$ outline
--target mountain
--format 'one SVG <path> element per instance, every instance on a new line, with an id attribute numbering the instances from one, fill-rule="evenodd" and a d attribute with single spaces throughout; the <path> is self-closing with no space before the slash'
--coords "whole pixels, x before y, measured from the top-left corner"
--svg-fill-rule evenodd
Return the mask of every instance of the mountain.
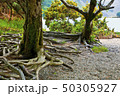
<path id="1" fill-rule="evenodd" d="M 120 13 L 120 0 L 115 0 L 112 6 L 116 7 L 113 9 L 111 9 L 107 11 L 102 11 L 103 15 L 103 16 L 108 17 L 116 17 L 116 15 L 119 11 Z M 78 4 L 78 7 L 82 8 L 82 6 L 85 6 L 88 2 L 89 4 L 90 0 L 72 0 Z M 53 3 L 51 2 L 55 0 L 44 0 L 43 5 L 43 9 L 46 10 L 49 6 L 50 8 L 50 4 Z M 111 0 L 106 0 L 106 3 L 104 4 L 106 4 Z M 98 0 L 98 1 L 99 1 L 100 0 Z"/>

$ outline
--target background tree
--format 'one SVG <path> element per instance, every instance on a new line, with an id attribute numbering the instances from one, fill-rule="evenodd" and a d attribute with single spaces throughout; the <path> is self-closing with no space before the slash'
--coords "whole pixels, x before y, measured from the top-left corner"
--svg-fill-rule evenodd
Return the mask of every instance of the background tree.
<path id="1" fill-rule="evenodd" d="M 90 37 L 92 39 L 88 42 L 91 43 L 95 43 L 96 39 L 95 38 L 99 37 L 100 38 L 104 36 L 109 37 L 114 33 L 115 32 L 113 32 L 108 28 L 106 18 L 105 16 L 104 19 L 102 19 L 103 13 L 101 12 L 98 14 L 97 15 L 92 21 L 93 28 L 92 29 L 92 33 Z M 83 32 L 84 28 L 85 20 L 84 16 L 82 14 L 80 15 L 81 19 L 82 20 L 78 21 L 76 20 L 72 31 L 78 33 L 79 32 Z M 84 12 L 88 12 L 90 4 L 87 4 L 87 5 L 82 8 L 82 9 Z M 94 11 L 95 13 L 98 9 L 99 8 L 95 7 Z"/>
<path id="2" fill-rule="evenodd" d="M 50 31 L 56 31 L 67 32 L 71 32 L 72 28 L 72 24 L 70 24 L 69 19 L 73 19 L 71 20 L 75 21 L 75 19 L 79 17 L 79 13 L 76 11 L 72 9 L 67 8 L 64 4 L 60 4 L 62 3 L 58 0 L 54 0 L 54 2 L 52 2 L 51 6 L 45 11 L 44 12 L 45 16 L 44 17 L 45 21 L 46 19 L 45 24 L 48 26 L 46 27 L 50 27 Z M 76 6 L 77 6 L 77 3 L 73 2 L 74 1 L 67 0 L 66 2 L 69 4 Z"/>
<path id="3" fill-rule="evenodd" d="M 97 5 L 97 0 L 90 0 L 90 6 L 88 12 L 85 12 L 77 7 L 69 4 L 65 1 L 63 0 L 61 0 L 64 5 L 66 5 L 66 7 L 73 9 L 77 11 L 83 15 L 85 19 L 84 32 L 83 30 L 82 37 L 82 41 L 85 41 L 83 42 L 87 41 L 87 43 L 89 39 L 90 41 L 90 36 L 92 32 L 92 21 L 97 15 L 98 14 L 102 11 L 104 10 L 108 10 L 113 8 L 115 8 L 110 6 L 113 4 L 114 0 L 110 0 L 110 1 L 107 5 L 103 4 L 106 3 L 104 1 L 106 0 L 100 0 L 98 4 L 99 10 L 98 9 L 95 13 L 94 10 Z"/>

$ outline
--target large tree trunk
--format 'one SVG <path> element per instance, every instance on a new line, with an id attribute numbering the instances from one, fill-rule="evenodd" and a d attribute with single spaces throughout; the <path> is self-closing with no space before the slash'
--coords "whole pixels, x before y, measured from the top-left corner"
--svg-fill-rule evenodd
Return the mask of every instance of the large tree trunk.
<path id="1" fill-rule="evenodd" d="M 32 58 L 37 56 L 38 55 L 37 53 L 41 50 L 39 49 L 43 49 L 43 39 L 42 24 L 42 13 L 41 4 L 41 0 L 26 0 L 26 9 L 27 13 L 25 15 L 25 19 L 24 30 L 23 39 L 20 46 L 20 52 L 18 52 L 24 56 L 24 57 L 28 58 Z"/>
<path id="2" fill-rule="evenodd" d="M 90 40 L 90 37 L 92 33 L 92 20 L 87 20 L 87 18 L 85 24 L 84 29 L 82 35 L 82 40 L 86 40 L 86 41 Z"/>

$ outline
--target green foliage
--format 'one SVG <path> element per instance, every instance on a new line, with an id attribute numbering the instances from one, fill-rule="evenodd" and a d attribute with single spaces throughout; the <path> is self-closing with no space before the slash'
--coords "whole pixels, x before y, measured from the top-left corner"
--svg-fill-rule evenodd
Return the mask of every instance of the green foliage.
<path id="1" fill-rule="evenodd" d="M 65 20 L 66 20 L 66 16 L 68 19 L 67 20 L 69 23 L 69 19 L 75 20 L 75 19 L 79 17 L 79 13 L 72 9 L 67 8 L 65 5 L 60 2 L 60 0 L 54 0 L 54 2 L 52 2 L 51 6 L 46 10 L 44 11 L 45 17 L 43 18 L 47 21 L 44 23 L 48 26 L 46 27 L 49 27 L 51 22 L 54 20 L 55 21 L 60 21 L 58 22 Z M 77 6 L 77 3 L 73 2 L 74 1 L 67 0 L 66 2 L 69 4 L 76 6 Z"/>
<path id="2" fill-rule="evenodd" d="M 81 19 L 80 21 L 75 20 L 75 23 L 73 28 L 72 31 L 73 34 L 83 32 L 84 27 L 85 23 L 85 19 Z"/>
<path id="3" fill-rule="evenodd" d="M 8 21 L 6 18 L 5 20 L 1 19 L 0 20 L 0 31 L 1 35 L 3 33 L 22 33 L 23 32 L 23 28 L 24 20 L 16 19 L 17 20 Z"/>
<path id="4" fill-rule="evenodd" d="M 88 3 L 86 6 L 82 7 L 82 9 L 84 12 L 88 12 L 90 4 Z M 96 20 L 97 20 L 103 16 L 102 12 L 101 12 L 93 19 Z M 96 6 L 93 12 L 95 13 L 98 9 Z M 81 18 L 84 19 L 84 17 L 85 16 L 81 15 Z"/>
<path id="5" fill-rule="evenodd" d="M 57 41 L 57 39 L 52 39 L 53 41 Z"/>
<path id="6" fill-rule="evenodd" d="M 61 32 L 65 32 L 70 33 L 72 31 L 73 25 L 70 23 L 64 20 L 62 21 L 54 21 L 56 20 L 52 21 L 52 23 L 50 23 L 50 31 L 55 31 L 59 32 L 57 31 Z"/>
<path id="7" fill-rule="evenodd" d="M 58 73 L 54 72 L 54 76 L 55 75 Z"/>
<path id="8" fill-rule="evenodd" d="M 92 49 L 93 52 L 97 53 L 104 52 L 108 52 L 108 48 L 107 48 L 104 46 L 98 46 L 100 47 L 94 46 Z"/>
<path id="9" fill-rule="evenodd" d="M 120 32 L 115 32 L 115 34 L 120 36 Z"/>
<path id="10" fill-rule="evenodd" d="M 43 28 L 42 30 L 45 31 L 47 30 Z"/>
<path id="11" fill-rule="evenodd" d="M 24 20 L 18 19 L 10 21 L 6 19 L 2 20 L 4 19 L 0 19 L 0 27 L 5 27 L 9 28 L 22 29 L 23 28 Z"/>
<path id="12" fill-rule="evenodd" d="M 120 38 L 120 32 L 116 32 L 115 31 L 114 36 Z"/>
<path id="13" fill-rule="evenodd" d="M 16 11 L 21 11 L 21 8 L 19 4 L 15 2 L 13 2 L 13 5 Z"/>

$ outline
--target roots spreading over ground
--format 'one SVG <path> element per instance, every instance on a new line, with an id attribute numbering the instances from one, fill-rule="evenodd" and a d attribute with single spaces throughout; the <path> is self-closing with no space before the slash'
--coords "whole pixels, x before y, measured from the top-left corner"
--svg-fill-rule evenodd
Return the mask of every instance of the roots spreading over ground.
<path id="1" fill-rule="evenodd" d="M 55 34 L 54 32 L 49 33 L 49 32 L 44 33 L 44 49 L 42 49 L 38 52 L 38 56 L 35 58 L 29 59 L 25 59 L 21 56 L 17 54 L 19 50 L 19 46 L 21 38 L 21 35 L 19 34 L 12 34 L 8 33 L 0 36 L 0 79 L 5 80 L 17 80 L 15 79 L 20 80 L 18 79 L 22 80 L 29 79 L 27 80 L 33 79 L 31 80 L 38 79 L 36 80 L 41 79 L 39 76 L 41 70 L 44 70 L 45 67 L 50 66 L 55 66 L 62 65 L 68 68 L 72 71 L 73 71 L 72 67 L 70 65 L 66 64 L 60 59 L 61 57 L 63 58 L 65 58 L 71 61 L 71 65 L 72 64 L 75 62 L 70 58 L 65 56 L 58 53 L 74 53 L 78 54 L 82 53 L 78 51 L 74 48 L 69 46 L 71 42 L 69 41 L 77 40 L 78 37 L 79 39 L 79 35 L 72 35 L 63 33 L 59 33 L 59 32 Z M 61 40 L 58 40 L 55 38 L 59 38 L 60 36 Z M 68 42 L 67 44 L 65 43 Z"/>
<path id="2" fill-rule="evenodd" d="M 20 34 L 12 34 L 8 33 L 0 36 L 0 79 L 5 80 L 20 80 L 18 79 L 23 80 L 28 79 L 26 80 L 31 80 L 38 79 L 36 80 L 43 79 L 39 77 L 41 69 L 42 70 L 44 70 L 45 67 L 50 66 L 55 66 L 62 65 L 68 68 L 72 71 L 73 71 L 72 67 L 68 64 L 66 64 L 59 58 L 65 58 L 71 61 L 71 64 L 75 63 L 74 62 L 71 58 L 64 55 L 59 54 L 62 53 L 74 54 L 78 54 L 82 53 L 73 45 L 79 44 L 77 45 L 81 45 L 81 34 L 79 34 L 73 35 L 64 33 L 56 32 L 44 32 L 44 49 L 40 49 L 36 58 L 29 59 L 25 59 L 20 55 L 18 55 L 19 47 L 20 42 L 22 37 L 21 36 Z M 90 49 L 92 46 L 88 44 L 87 43 L 84 39 L 83 42 L 85 46 L 85 47 Z M 91 49 L 90 51 L 92 51 Z"/>

